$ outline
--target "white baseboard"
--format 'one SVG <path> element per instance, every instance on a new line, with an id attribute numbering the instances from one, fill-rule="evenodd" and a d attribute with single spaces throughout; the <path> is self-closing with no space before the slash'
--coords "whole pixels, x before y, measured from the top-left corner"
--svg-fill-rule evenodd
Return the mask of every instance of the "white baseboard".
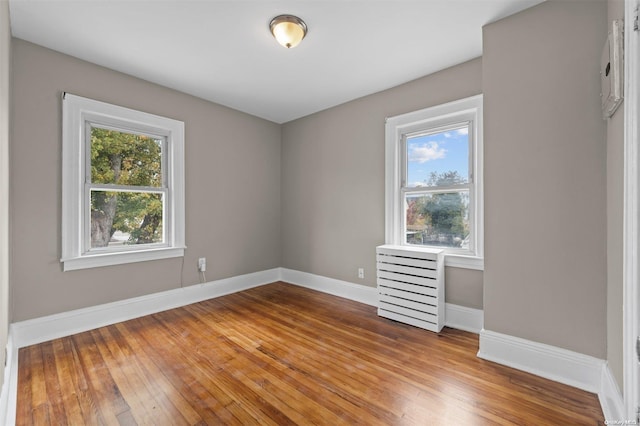
<path id="1" fill-rule="evenodd" d="M 349 282 L 285 268 L 280 268 L 281 272 L 281 280 L 288 283 L 330 294 L 352 300 L 373 306 L 378 306 L 378 296 L 376 288 L 352 283 Z"/>
<path id="2" fill-rule="evenodd" d="M 217 297 L 278 281 L 280 276 L 279 268 L 204 283 L 101 305 L 71 311 L 14 323 L 10 327 L 14 340 L 14 345 L 19 348 L 86 331 L 112 324 Z"/>
<path id="3" fill-rule="evenodd" d="M 378 297 L 377 288 L 366 286 L 313 274 L 289 269 L 285 268 L 281 268 L 281 280 L 293 284 L 318 291 L 334 295 L 366 304 L 377 307 L 378 305 Z M 445 326 L 471 332 L 478 334 L 483 327 L 483 311 L 462 306 L 447 303 L 445 306 Z"/>
<path id="4" fill-rule="evenodd" d="M 622 424 L 630 419 L 625 419 L 624 402 L 617 383 L 606 361 L 579 353 L 483 329 L 480 334 L 480 349 L 478 353 L 478 357 L 527 372 L 590 392 L 597 394 L 607 424 Z"/>
<path id="5" fill-rule="evenodd" d="M 556 347 L 486 330 L 482 330 L 480 334 L 480 349 L 477 355 L 478 357 L 540 376 L 555 381 L 594 393 L 598 393 L 601 387 L 602 369 L 607 364 L 604 360 Z"/>
<path id="6" fill-rule="evenodd" d="M 484 320 L 483 310 L 476 309 L 448 303 L 445 304 L 445 326 L 478 334 L 483 330 Z"/>
<path id="7" fill-rule="evenodd" d="M 268 270 L 209 282 L 124 300 L 13 323 L 10 327 L 10 333 L 13 337 L 13 346 L 18 349 L 27 346 L 86 331 L 143 316 L 256 287 L 281 280 L 296 285 L 378 307 L 378 297 L 376 288 L 284 268 L 275 268 Z M 477 333 L 482 329 L 484 311 L 446 303 L 446 326 Z"/>
<path id="8" fill-rule="evenodd" d="M 622 421 L 631 419 L 625 419 L 624 401 L 619 389 L 618 385 L 607 362 L 602 368 L 601 385 L 598 395 L 605 419 L 608 424 L 626 424 Z"/>

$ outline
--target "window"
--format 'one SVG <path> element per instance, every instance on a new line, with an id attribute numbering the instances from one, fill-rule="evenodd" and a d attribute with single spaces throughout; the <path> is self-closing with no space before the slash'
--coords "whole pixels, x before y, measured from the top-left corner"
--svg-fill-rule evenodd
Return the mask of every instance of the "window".
<path id="1" fill-rule="evenodd" d="M 445 249 L 447 265 L 483 270 L 482 147 L 482 95 L 468 98 L 387 119 L 386 128 L 386 244 L 418 246 Z"/>
<path id="2" fill-rule="evenodd" d="M 184 251 L 184 123 L 179 121 L 100 102 L 65 93 L 63 100 L 63 155 L 62 260 L 65 271 L 70 270 L 182 256 Z"/>

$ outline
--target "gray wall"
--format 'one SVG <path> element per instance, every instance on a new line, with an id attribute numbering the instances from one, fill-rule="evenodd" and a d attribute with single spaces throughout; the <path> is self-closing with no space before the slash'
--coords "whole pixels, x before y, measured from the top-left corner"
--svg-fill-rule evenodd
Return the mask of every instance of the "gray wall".
<path id="1" fill-rule="evenodd" d="M 197 257 L 207 257 L 207 281 L 264 270 L 280 266 L 280 157 L 281 129 L 278 125 L 55 52 L 14 38 L 13 43 L 13 76 L 11 164 L 11 270 L 13 321 L 17 321 L 176 288 L 198 283 Z M 63 91 L 185 121 L 186 179 L 186 252 L 184 262 L 180 258 L 66 272 L 62 272 L 60 261 L 61 183 L 61 95 Z"/>
<path id="2" fill-rule="evenodd" d="M 375 247 L 384 243 L 384 132 L 385 118 L 481 93 L 481 59 L 471 61 L 382 92 L 378 93 L 284 124 L 282 132 L 282 259 L 284 267 L 375 287 Z M 447 300 L 467 307 L 482 308 L 482 272 L 470 270 L 458 271 L 447 268 L 446 275 Z M 359 267 L 365 267 L 365 280 L 359 280 L 356 273 Z"/>
<path id="3" fill-rule="evenodd" d="M 9 308 L 9 194 L 9 140 L 10 78 L 11 34 L 10 35 L 8 2 L 2 1 L 0 5 L 0 389 L 4 380 L 5 350 L 7 342 L 9 321 L 10 317 Z"/>
<path id="4" fill-rule="evenodd" d="M 623 103 L 607 123 L 607 269 L 607 359 L 612 372 L 618 383 L 620 390 L 624 389 L 623 380 L 623 269 L 623 175 L 624 163 L 623 159 L 624 143 L 624 105 Z M 624 0 L 608 0 L 608 26 L 610 31 L 612 20 L 624 18 Z"/>
<path id="5" fill-rule="evenodd" d="M 575 2 L 571 1 L 547 2 L 485 27 L 483 33 L 483 84 L 485 108 L 485 231 L 484 308 L 486 329 L 575 351 L 600 358 L 606 358 L 607 306 L 606 164 L 605 127 L 600 108 L 600 85 L 598 64 L 606 33 L 607 4 L 603 1 Z"/>

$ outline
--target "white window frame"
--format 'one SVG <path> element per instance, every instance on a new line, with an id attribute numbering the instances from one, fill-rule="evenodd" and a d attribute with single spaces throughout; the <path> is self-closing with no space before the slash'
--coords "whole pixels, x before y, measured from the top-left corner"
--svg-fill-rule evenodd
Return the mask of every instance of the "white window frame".
<path id="1" fill-rule="evenodd" d="M 97 267 L 184 256 L 185 241 L 184 152 L 184 122 L 65 93 L 63 97 L 62 214 L 62 262 L 64 271 Z M 157 136 L 163 138 L 163 188 L 148 188 L 153 192 L 163 193 L 165 197 L 163 221 L 164 243 L 121 247 L 117 249 L 89 250 L 90 191 L 92 186 L 88 184 L 90 137 L 89 127 L 95 126 L 126 131 L 133 133 Z"/>
<path id="2" fill-rule="evenodd" d="M 385 244 L 408 245 L 404 237 L 405 217 L 403 184 L 406 166 L 406 150 L 405 141 L 407 137 L 419 133 L 433 132 L 463 123 L 469 123 L 470 153 L 469 217 L 471 232 L 470 239 L 471 243 L 469 252 L 454 248 L 423 246 L 427 248 L 445 249 L 445 265 L 470 269 L 484 270 L 483 168 L 483 94 L 471 97 L 388 118 L 385 125 Z M 422 246 L 409 245 L 414 249 Z"/>

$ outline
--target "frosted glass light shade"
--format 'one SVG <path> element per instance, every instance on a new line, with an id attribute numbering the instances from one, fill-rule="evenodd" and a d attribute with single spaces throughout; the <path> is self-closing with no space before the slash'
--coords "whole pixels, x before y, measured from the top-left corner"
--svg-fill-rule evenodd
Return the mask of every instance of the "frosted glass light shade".
<path id="1" fill-rule="evenodd" d="M 273 19 L 270 24 L 270 30 L 277 41 L 283 46 L 287 48 L 291 48 L 297 46 L 305 36 L 307 32 L 307 26 L 300 18 L 290 15 L 281 15 L 274 18 Z"/>

